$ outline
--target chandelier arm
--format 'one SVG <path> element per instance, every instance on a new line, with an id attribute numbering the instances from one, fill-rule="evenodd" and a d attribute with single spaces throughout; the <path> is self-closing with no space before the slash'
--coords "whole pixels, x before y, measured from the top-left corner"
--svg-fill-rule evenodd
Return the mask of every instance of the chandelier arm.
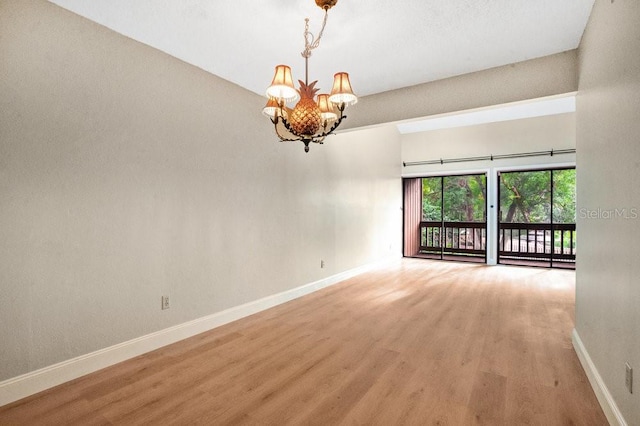
<path id="1" fill-rule="evenodd" d="M 331 127 L 327 132 L 325 127 L 325 132 L 318 134 L 314 135 L 310 137 L 301 135 L 297 135 L 292 129 L 290 125 L 286 119 L 282 118 L 282 123 L 286 130 L 295 136 L 295 138 L 288 138 L 281 135 L 276 123 L 272 118 L 272 122 L 274 122 L 275 130 L 277 135 L 281 141 L 302 141 L 307 140 L 311 142 L 318 143 L 322 144 L 325 138 L 330 135 L 335 131 L 342 121 L 342 120 L 346 118 L 346 115 L 341 114 L 341 116 Z"/>
<path id="2" fill-rule="evenodd" d="M 339 126 L 343 120 L 347 118 L 347 116 L 343 113 L 345 108 L 341 108 L 340 111 L 340 117 L 336 120 L 328 131 L 326 131 L 326 127 L 325 126 L 325 131 L 322 133 L 316 136 L 322 138 L 323 141 L 326 136 L 333 134 L 333 133 Z"/>
<path id="3" fill-rule="evenodd" d="M 302 140 L 304 137 L 295 132 L 287 120 L 283 117 L 282 120 L 282 122 L 287 131 L 289 132 L 297 138 L 298 139 L 289 139 L 292 140 Z"/>
<path id="4" fill-rule="evenodd" d="M 317 138 L 312 139 L 311 142 L 321 144 L 323 144 L 325 139 L 326 139 L 326 135 L 322 137 L 319 139 L 315 139 Z"/>
<path id="5" fill-rule="evenodd" d="M 293 139 L 282 136 L 278 128 L 279 119 L 274 119 L 272 118 L 271 120 L 274 125 L 275 132 L 278 137 L 282 142 L 295 141 L 301 140 L 299 139 Z M 282 121 L 286 128 L 289 129 L 285 119 L 283 117 Z"/>
<path id="6" fill-rule="evenodd" d="M 318 136 L 323 137 L 325 137 L 329 135 L 333 134 L 333 133 L 341 123 L 344 118 L 346 118 L 346 116 L 343 116 L 335 122 L 328 132 L 323 133 Z"/>
<path id="7" fill-rule="evenodd" d="M 324 132 L 310 136 L 297 134 L 293 129 L 286 118 L 282 116 L 278 116 L 270 119 L 274 125 L 275 132 L 281 142 L 298 141 L 306 142 L 305 147 L 310 142 L 321 144 L 323 143 L 327 136 L 332 135 L 334 132 L 347 117 L 344 113 L 345 108 L 344 104 L 340 104 L 338 108 L 340 115 L 336 121 L 334 121 L 330 128 L 327 131 L 328 123 L 326 123 L 323 127 Z M 280 122 L 288 132 L 294 136 L 294 138 L 283 136 L 278 126 Z"/>

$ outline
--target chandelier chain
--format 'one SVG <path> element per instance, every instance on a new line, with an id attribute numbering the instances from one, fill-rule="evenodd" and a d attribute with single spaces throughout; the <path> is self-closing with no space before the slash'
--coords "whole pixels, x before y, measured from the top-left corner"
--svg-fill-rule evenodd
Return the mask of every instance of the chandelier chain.
<path id="1" fill-rule="evenodd" d="M 308 59 L 311 55 L 311 51 L 319 46 L 324 30 L 326 26 L 328 15 L 328 9 L 325 9 L 325 13 L 323 21 L 322 26 L 318 34 L 317 39 L 309 30 L 309 18 L 305 18 L 305 32 L 304 30 L 305 47 L 304 51 L 300 53 L 304 58 Z"/>

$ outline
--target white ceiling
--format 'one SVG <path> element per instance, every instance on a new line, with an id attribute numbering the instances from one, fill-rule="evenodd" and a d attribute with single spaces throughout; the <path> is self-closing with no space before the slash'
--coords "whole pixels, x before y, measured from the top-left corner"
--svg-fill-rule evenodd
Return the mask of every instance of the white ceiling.
<path id="1" fill-rule="evenodd" d="M 339 71 L 348 71 L 356 94 L 363 96 L 548 55 L 577 48 L 595 0 L 408 0 L 400 1 L 376 0 L 341 0 L 330 12 L 327 27 L 320 46 L 310 59 L 310 80 L 319 79 L 318 87 L 329 91 L 333 74 Z M 311 31 L 315 34 L 321 25 L 323 11 L 311 0 L 49 0 L 54 3 L 105 26 L 262 95 L 271 81 L 274 66 L 281 63 L 291 65 L 295 79 L 304 79 L 304 61 L 300 54 L 304 46 L 303 33 L 305 16 L 310 18 Z"/>

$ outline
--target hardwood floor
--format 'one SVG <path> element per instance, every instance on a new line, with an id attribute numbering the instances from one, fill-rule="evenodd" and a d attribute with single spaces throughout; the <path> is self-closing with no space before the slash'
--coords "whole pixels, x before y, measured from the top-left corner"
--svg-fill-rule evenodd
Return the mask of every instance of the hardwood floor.
<path id="1" fill-rule="evenodd" d="M 324 290 L 136 358 L 0 408 L 0 425 L 74 424 L 300 424 L 459 425 L 474 424 L 501 425 L 607 425 L 606 421 L 573 349 L 570 336 L 574 323 L 574 272 L 568 271 L 512 267 L 488 267 L 481 265 L 406 259 L 392 266 L 369 272 Z"/>

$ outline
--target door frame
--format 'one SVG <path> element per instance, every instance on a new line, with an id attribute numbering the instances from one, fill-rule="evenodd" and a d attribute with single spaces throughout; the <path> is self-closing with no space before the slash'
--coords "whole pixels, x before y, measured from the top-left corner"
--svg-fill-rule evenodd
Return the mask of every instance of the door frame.
<path id="1" fill-rule="evenodd" d="M 501 226 L 500 209 L 500 173 L 506 173 L 529 172 L 539 172 L 550 171 L 550 226 L 551 230 L 550 234 L 551 248 L 549 258 L 548 266 L 543 264 L 536 265 L 532 264 L 527 266 L 549 268 L 553 268 L 554 264 L 555 224 L 553 220 L 553 193 L 554 189 L 553 172 L 561 170 L 575 170 L 577 174 L 577 168 L 575 163 L 559 163 L 546 166 L 541 165 L 533 167 L 527 166 L 511 167 L 495 168 L 495 187 L 496 195 L 494 199 L 496 207 L 494 210 L 495 220 L 495 253 L 496 265 L 508 265 L 511 263 L 500 263 L 500 253 L 499 246 Z M 566 269 L 575 269 L 575 259 L 572 267 Z"/>
<path id="2" fill-rule="evenodd" d="M 441 218 L 440 222 L 442 231 L 445 227 L 444 214 L 444 177 L 454 177 L 478 175 L 485 175 L 485 224 L 484 228 L 485 232 L 485 249 L 482 257 L 483 263 L 487 264 L 489 257 L 489 243 L 492 239 L 490 235 L 489 219 L 490 215 L 489 210 L 490 191 L 491 187 L 490 184 L 491 178 L 490 169 L 481 169 L 477 170 L 468 170 L 457 172 L 431 173 L 426 174 L 402 175 L 403 199 L 403 211 L 406 206 L 405 194 L 404 190 L 405 186 L 405 180 L 410 179 L 441 178 Z M 406 215 L 403 213 L 403 224 L 402 228 L 403 242 L 403 257 L 416 257 L 414 256 L 409 256 L 405 253 L 406 229 Z M 445 260 L 443 247 L 442 246 L 439 255 L 441 260 Z M 464 260 L 464 256 L 458 256 L 458 260 Z M 420 214 L 422 220 L 422 210 Z"/>
<path id="3" fill-rule="evenodd" d="M 460 167 L 456 164 L 449 164 L 429 166 L 429 168 L 441 167 L 447 169 L 442 171 L 427 170 L 412 172 L 403 172 L 401 176 L 401 185 L 404 185 L 404 178 L 416 178 L 455 175 L 487 173 L 487 201 L 489 205 L 487 211 L 487 265 L 496 266 L 497 262 L 498 243 L 497 238 L 498 234 L 497 221 L 497 210 L 496 206 L 498 201 L 497 172 L 553 169 L 576 168 L 576 161 L 565 161 L 542 163 L 530 163 L 528 158 L 519 159 L 501 160 L 488 161 L 483 164 L 485 167 L 466 168 Z M 402 234 L 404 242 L 404 214 L 403 216 L 402 226 L 403 231 Z M 402 208 L 404 208 L 404 193 L 403 200 Z"/>

